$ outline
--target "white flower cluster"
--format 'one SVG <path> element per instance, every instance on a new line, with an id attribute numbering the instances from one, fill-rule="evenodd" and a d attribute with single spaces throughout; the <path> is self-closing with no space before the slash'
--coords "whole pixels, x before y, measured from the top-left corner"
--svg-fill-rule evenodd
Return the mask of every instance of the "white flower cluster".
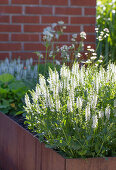
<path id="1" fill-rule="evenodd" d="M 34 106 L 35 110 L 38 110 L 39 115 L 40 114 L 47 114 L 47 110 L 50 110 L 50 112 L 63 113 L 65 107 L 65 112 L 68 114 L 73 113 L 73 115 L 85 115 L 85 121 L 87 124 L 91 119 L 93 123 L 92 126 L 94 128 L 96 128 L 98 123 L 98 119 L 101 118 L 106 117 L 109 121 L 111 112 L 109 103 L 103 110 L 102 106 L 100 109 L 98 103 L 100 99 L 99 94 L 100 90 L 110 82 L 110 84 L 114 84 L 115 87 L 116 85 L 116 65 L 109 63 L 107 70 L 105 70 L 101 65 L 99 70 L 95 67 L 94 69 L 89 68 L 85 68 L 83 65 L 80 69 L 78 63 L 74 63 L 71 70 L 67 66 L 63 65 L 60 71 L 60 76 L 56 70 L 55 71 L 49 70 L 49 77 L 47 81 L 47 83 L 45 79 L 42 75 L 40 75 L 39 84 L 37 84 L 35 93 L 34 91 L 31 92 L 32 98 L 32 111 Z M 30 103 L 29 99 L 26 94 L 25 100 L 27 111 L 30 110 Z M 82 91 L 86 94 L 87 98 L 85 100 L 85 97 L 80 93 L 80 89 L 84 89 Z"/>
<path id="2" fill-rule="evenodd" d="M 103 31 L 100 32 L 100 34 L 97 39 L 100 41 L 101 41 L 109 36 L 109 32 L 108 28 L 104 28 Z"/>
<path id="3" fill-rule="evenodd" d="M 85 32 L 81 32 L 80 35 L 81 38 L 86 39 L 86 33 Z"/>
<path id="4" fill-rule="evenodd" d="M 15 60 L 11 60 L 11 62 L 7 57 L 5 60 L 0 63 L 0 75 L 4 73 L 9 73 L 16 77 L 17 80 L 26 79 L 37 79 L 38 70 L 37 70 L 38 68 L 36 64 L 32 70 L 33 60 L 32 58 L 26 60 L 26 61 L 25 65 L 23 61 L 22 63 L 20 59 Z"/>
<path id="5" fill-rule="evenodd" d="M 54 38 L 58 39 L 59 38 L 59 34 L 63 32 L 64 28 L 65 30 L 66 28 L 64 25 L 63 27 L 64 23 L 63 21 L 58 21 L 58 23 L 53 23 L 50 28 L 50 26 L 49 26 L 45 28 L 44 27 L 43 36 L 43 40 L 49 42 L 51 42 Z M 60 31 L 56 31 L 55 27 L 58 27 L 56 26 L 60 26 Z"/>

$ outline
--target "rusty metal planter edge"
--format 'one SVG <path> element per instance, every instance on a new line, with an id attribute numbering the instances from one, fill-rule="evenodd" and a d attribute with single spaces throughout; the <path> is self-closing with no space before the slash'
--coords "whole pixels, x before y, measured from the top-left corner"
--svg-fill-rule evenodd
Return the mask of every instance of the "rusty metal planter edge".
<path id="1" fill-rule="evenodd" d="M 0 112 L 0 165 L 2 169 L 3 170 L 116 170 L 116 157 L 109 157 L 108 160 L 107 160 L 103 158 L 89 158 L 84 160 L 82 159 L 66 159 L 51 149 L 45 147 L 44 143 L 40 143 L 39 140 L 26 130 L 14 121 L 7 116 Z"/>

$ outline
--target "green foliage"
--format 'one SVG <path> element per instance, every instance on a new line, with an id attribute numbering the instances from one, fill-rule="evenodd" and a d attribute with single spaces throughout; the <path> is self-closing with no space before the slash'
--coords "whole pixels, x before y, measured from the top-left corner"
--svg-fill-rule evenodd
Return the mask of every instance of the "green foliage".
<path id="1" fill-rule="evenodd" d="M 24 82 L 20 80 L 16 80 L 13 75 L 7 73 L 5 74 L 0 75 L 0 111 L 1 111 L 6 114 L 16 115 L 19 110 L 20 112 L 23 108 L 23 101 L 22 99 L 29 88 Z"/>
<path id="2" fill-rule="evenodd" d="M 47 80 L 44 76 L 40 75 L 39 78 L 39 85 L 38 83 L 35 90 L 30 91 L 29 95 L 26 94 L 25 99 L 26 107 L 25 105 L 26 115 L 26 122 L 29 128 L 30 129 L 37 133 L 40 141 L 44 141 L 48 147 L 56 149 L 62 154 L 66 157 L 70 158 L 87 157 L 93 157 L 116 156 L 116 110 L 116 65 L 109 63 L 109 64 L 106 70 L 101 66 L 95 65 L 88 65 L 86 68 L 85 65 L 80 68 L 78 63 L 74 63 L 71 70 L 64 64 L 60 70 L 60 74 L 55 70 L 49 69 L 49 76 Z"/>
<path id="3" fill-rule="evenodd" d="M 104 62 L 107 63 L 108 63 L 109 60 L 116 61 L 116 1 L 114 0 L 98 0 L 97 3 L 97 25 L 99 29 L 99 32 L 103 30 L 104 28 L 108 28 L 109 30 L 109 37 L 101 42 L 99 47 L 98 54 L 99 55 L 103 55 L 105 58 Z"/>

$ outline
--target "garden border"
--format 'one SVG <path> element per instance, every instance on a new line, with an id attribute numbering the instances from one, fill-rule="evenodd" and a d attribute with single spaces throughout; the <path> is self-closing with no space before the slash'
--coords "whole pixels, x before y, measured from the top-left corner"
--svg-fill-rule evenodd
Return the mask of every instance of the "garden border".
<path id="1" fill-rule="evenodd" d="M 51 149 L 47 148 L 46 148 L 44 144 L 39 142 L 39 140 L 13 120 L 11 119 L 7 116 L 0 112 L 0 165 L 2 169 L 3 170 L 55 170 L 115 170 L 116 164 L 116 157 L 110 157 L 106 159 L 104 158 L 90 158 L 83 160 L 85 159 L 66 159 L 64 158 L 56 152 Z"/>

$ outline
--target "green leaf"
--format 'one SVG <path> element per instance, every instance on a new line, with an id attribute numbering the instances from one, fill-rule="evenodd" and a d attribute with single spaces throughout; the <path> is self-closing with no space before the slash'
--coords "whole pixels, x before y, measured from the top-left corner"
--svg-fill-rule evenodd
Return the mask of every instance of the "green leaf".
<path id="1" fill-rule="evenodd" d="M 7 73 L 3 73 L 5 74 L 0 75 L 0 81 L 4 83 L 7 83 L 14 79 L 13 75 Z"/>
<path id="2" fill-rule="evenodd" d="M 23 111 L 19 111 L 14 115 L 16 116 L 20 115 L 25 112 Z"/>
<path id="3" fill-rule="evenodd" d="M 15 91 L 20 90 L 20 89 L 25 87 L 25 84 L 21 81 L 15 81 L 11 83 L 8 85 L 8 86 L 10 90 L 14 90 Z"/>
<path id="4" fill-rule="evenodd" d="M 6 89 L 0 88 L 0 94 L 4 94 L 9 92 L 9 89 Z"/>

